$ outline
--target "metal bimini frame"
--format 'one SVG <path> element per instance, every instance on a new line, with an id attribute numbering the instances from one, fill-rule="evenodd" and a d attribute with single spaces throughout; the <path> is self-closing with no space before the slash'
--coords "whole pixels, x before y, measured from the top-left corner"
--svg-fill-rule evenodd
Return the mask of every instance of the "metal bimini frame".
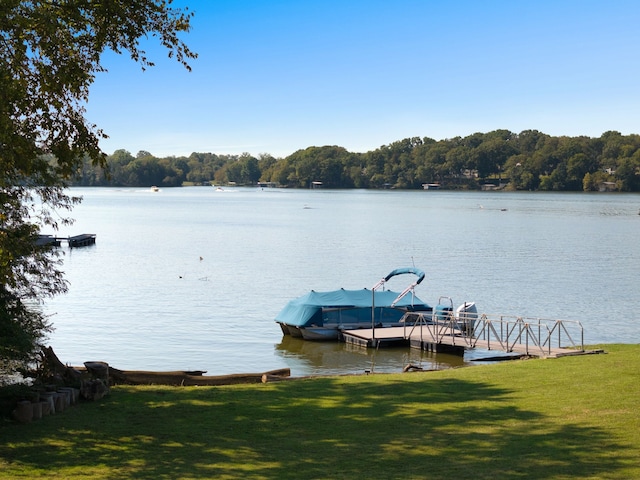
<path id="1" fill-rule="evenodd" d="M 399 268 L 392 271 L 385 277 L 383 278 L 372 287 L 372 311 L 371 309 L 372 341 L 375 345 L 375 293 L 376 289 L 383 287 L 386 282 L 395 276 L 405 274 L 411 274 L 415 275 L 419 278 L 412 283 L 399 294 L 391 304 L 391 307 L 394 307 L 396 303 L 410 292 L 414 295 L 414 290 L 417 285 L 420 284 L 425 277 L 425 272 L 419 269 L 412 267 L 405 268 Z"/>

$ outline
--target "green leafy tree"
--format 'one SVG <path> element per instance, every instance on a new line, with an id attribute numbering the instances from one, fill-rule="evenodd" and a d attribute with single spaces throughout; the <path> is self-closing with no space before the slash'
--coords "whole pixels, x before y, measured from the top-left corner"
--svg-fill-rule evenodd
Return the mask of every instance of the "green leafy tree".
<path id="1" fill-rule="evenodd" d="M 223 170 L 226 175 L 226 182 L 242 183 L 242 164 L 238 161 L 236 161 L 231 163 L 227 164 Z"/>
<path id="2" fill-rule="evenodd" d="M 260 180 L 261 172 L 258 159 L 246 153 L 239 158 L 239 162 L 241 166 L 240 174 L 243 183 L 252 185 L 257 183 Z"/>
<path id="3" fill-rule="evenodd" d="M 517 153 L 514 146 L 509 139 L 500 138 L 505 135 L 495 135 L 487 134 L 488 139 L 480 145 L 474 150 L 475 164 L 478 174 L 481 178 L 485 178 L 492 174 L 498 173 L 509 157 L 514 154 Z"/>
<path id="4" fill-rule="evenodd" d="M 196 57 L 177 36 L 190 29 L 191 12 L 171 7 L 169 0 L 138 0 L 98 2 L 90 0 L 67 0 L 49 1 L 3 0 L 0 4 L 0 367 L 5 373 L 29 361 L 47 330 L 47 320 L 36 306 L 43 298 L 64 292 L 67 286 L 59 269 L 59 258 L 52 252 L 38 244 L 38 233 L 43 226 L 55 228 L 72 220 L 58 215 L 72 209 L 80 200 L 67 194 L 65 189 L 84 166 L 87 158 L 97 167 L 106 167 L 106 157 L 99 148 L 99 140 L 107 135 L 83 117 L 90 87 L 97 73 L 105 71 L 100 56 L 106 51 L 125 52 L 144 69 L 153 65 L 142 48 L 140 42 L 150 36 L 157 38 L 172 57 L 189 69 L 188 60 Z"/>
<path id="5" fill-rule="evenodd" d="M 540 179 L 540 190 L 553 191 L 553 190 L 560 191 L 565 190 L 565 186 L 567 182 L 567 164 L 563 161 L 558 164 L 556 168 L 552 171 L 550 175 L 542 175 Z"/>
<path id="6" fill-rule="evenodd" d="M 429 145 L 422 156 L 423 166 L 425 170 L 432 173 L 431 175 L 421 178 L 421 183 L 441 182 L 444 178 L 450 174 L 450 164 L 447 163 L 447 156 L 451 150 L 451 146 L 444 142 L 440 142 L 440 143 Z M 421 148 L 417 148 L 418 152 L 422 150 Z"/>
<path id="7" fill-rule="evenodd" d="M 347 185 L 347 176 L 345 173 L 345 167 L 352 161 L 349 153 L 345 148 L 334 146 L 325 146 L 321 147 L 309 147 L 304 150 L 299 150 L 295 152 L 285 160 L 290 168 L 280 172 L 281 175 L 288 171 L 288 175 L 284 183 L 294 187 L 307 188 L 315 181 L 322 182 L 324 187 L 333 188 L 340 188 L 346 185 L 353 186 L 350 182 Z"/>
<path id="8" fill-rule="evenodd" d="M 507 190 L 517 190 L 526 189 L 527 185 L 525 183 L 527 180 L 525 167 L 527 156 L 523 154 L 514 155 L 509 158 L 505 165 L 505 174 L 508 180 Z"/>
<path id="9" fill-rule="evenodd" d="M 530 154 L 540 149 L 543 145 L 546 138 L 549 136 L 536 130 L 525 130 L 516 136 L 515 141 L 518 146 L 519 151 L 524 154 Z"/>
<path id="10" fill-rule="evenodd" d="M 463 146 L 455 146 L 448 151 L 446 155 L 446 161 L 444 166 L 449 175 L 455 176 L 459 176 L 466 171 L 469 171 L 470 160 L 470 148 Z"/>
<path id="11" fill-rule="evenodd" d="M 588 173 L 597 171 L 597 160 L 593 157 L 589 157 L 584 153 L 578 153 L 569 158 L 567 166 L 567 185 L 569 190 L 576 190 L 574 191 L 584 190 L 584 181 L 585 177 Z"/>
<path id="12" fill-rule="evenodd" d="M 616 171 L 615 176 L 620 181 L 620 189 L 623 191 L 636 191 L 640 190 L 640 150 L 633 157 L 622 159 Z"/>
<path id="13" fill-rule="evenodd" d="M 110 174 L 110 179 L 113 185 L 118 186 L 123 186 L 127 184 L 123 180 L 126 171 L 129 164 L 135 160 L 131 153 L 123 149 L 118 149 L 111 156 L 107 157 L 107 169 Z"/>

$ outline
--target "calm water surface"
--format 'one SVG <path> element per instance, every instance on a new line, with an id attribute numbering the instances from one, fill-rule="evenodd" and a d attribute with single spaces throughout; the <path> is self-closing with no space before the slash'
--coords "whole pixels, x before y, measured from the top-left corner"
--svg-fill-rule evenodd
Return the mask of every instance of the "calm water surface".
<path id="1" fill-rule="evenodd" d="M 337 343 L 311 343 L 283 337 L 273 318 L 288 300 L 313 290 L 369 288 L 394 268 L 416 265 L 428 274 L 415 291 L 422 300 L 436 305 L 440 296 L 451 296 L 456 304 L 475 300 L 480 312 L 579 320 L 585 325 L 585 343 L 640 342 L 640 214 L 640 195 L 479 192 L 431 192 L 295 190 L 194 187 L 152 191 L 139 189 L 73 189 L 85 199 L 73 212 L 76 224 L 58 235 L 97 233 L 97 245 L 65 251 L 64 267 L 71 290 L 47 303 L 55 329 L 49 341 L 63 362 L 76 365 L 89 360 L 103 360 L 120 369 L 201 369 L 213 374 L 256 372 L 290 366 L 293 375 L 401 370 L 406 363 L 419 363 L 425 368 L 446 368 L 470 363 L 475 355 L 467 354 L 464 359 L 403 349 L 369 351 Z M 412 280 L 404 276 L 393 278 L 387 287 L 400 291 Z"/>

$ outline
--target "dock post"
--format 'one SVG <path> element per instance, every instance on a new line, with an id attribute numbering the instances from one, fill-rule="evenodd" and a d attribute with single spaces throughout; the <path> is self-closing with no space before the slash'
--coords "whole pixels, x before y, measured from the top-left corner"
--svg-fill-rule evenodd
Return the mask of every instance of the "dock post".
<path id="1" fill-rule="evenodd" d="M 376 287 L 372 288 L 372 315 L 371 313 L 372 319 L 372 347 L 375 340 L 375 288 Z"/>

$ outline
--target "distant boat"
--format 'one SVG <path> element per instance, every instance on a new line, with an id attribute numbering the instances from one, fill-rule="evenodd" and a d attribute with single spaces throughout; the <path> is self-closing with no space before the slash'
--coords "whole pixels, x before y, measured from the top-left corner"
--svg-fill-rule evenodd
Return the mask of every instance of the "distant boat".
<path id="1" fill-rule="evenodd" d="M 151 186 L 151 191 L 153 192 L 157 192 L 159 191 L 159 187 L 158 187 L 154 185 L 155 186 Z"/>

